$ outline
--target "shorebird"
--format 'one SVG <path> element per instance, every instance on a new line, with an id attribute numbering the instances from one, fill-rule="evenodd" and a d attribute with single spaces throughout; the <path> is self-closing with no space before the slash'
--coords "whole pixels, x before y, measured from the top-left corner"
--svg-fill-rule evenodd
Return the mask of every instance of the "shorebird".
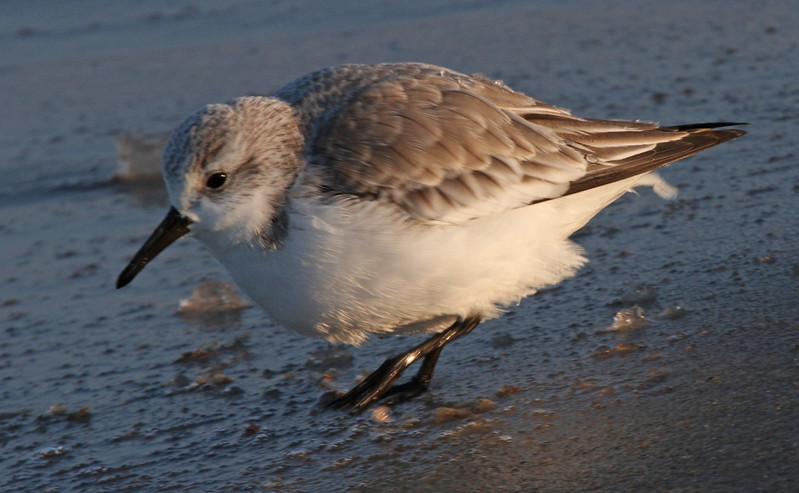
<path id="1" fill-rule="evenodd" d="M 118 278 L 117 288 L 127 285 L 148 262 L 176 239 L 189 234 L 200 240 L 227 269 L 236 283 L 268 313 L 275 323 L 306 335 L 356 345 L 372 334 L 433 333 L 426 341 L 387 361 L 353 389 L 331 401 L 330 407 L 350 407 L 359 412 L 386 395 L 405 400 L 426 390 L 443 347 L 524 297 L 572 276 L 586 261 L 581 249 L 568 238 L 607 205 L 635 186 L 648 185 L 666 197 L 675 190 L 651 171 L 745 134 L 728 122 L 665 126 L 647 122 L 587 119 L 529 97 L 485 76 L 461 74 L 441 67 L 415 63 L 369 65 L 348 65 L 320 70 L 295 80 L 269 97 L 252 96 L 203 107 L 180 124 L 167 142 L 161 166 L 172 208 Z M 394 384 L 403 371 L 422 357 L 419 372 L 406 384 Z"/>

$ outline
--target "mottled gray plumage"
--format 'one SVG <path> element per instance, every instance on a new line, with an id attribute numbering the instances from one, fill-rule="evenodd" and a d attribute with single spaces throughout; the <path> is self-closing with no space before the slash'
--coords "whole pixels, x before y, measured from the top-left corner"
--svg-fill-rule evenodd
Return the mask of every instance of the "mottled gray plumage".
<path id="1" fill-rule="evenodd" d="M 165 147 L 163 171 L 173 208 L 117 280 L 123 287 L 161 250 L 183 234 L 193 234 L 227 267 L 237 284 L 269 312 L 275 322 L 307 335 L 358 345 L 370 334 L 436 332 L 428 341 L 393 359 L 334 404 L 361 408 L 392 391 L 414 394 L 426 388 L 442 347 L 523 297 L 572 276 L 587 259 L 569 237 L 612 201 L 637 185 L 650 185 L 665 196 L 673 189 L 650 171 L 743 134 L 741 130 L 719 128 L 722 123 L 664 127 L 651 123 L 583 119 L 515 91 L 483 76 L 469 76 L 426 64 L 401 63 L 374 65 L 349 65 L 317 71 L 294 81 L 270 97 L 245 97 L 203 108 L 178 127 Z M 425 364 L 410 385 L 390 390 L 391 384 L 410 363 L 422 356 Z"/>
<path id="2" fill-rule="evenodd" d="M 661 127 L 652 123 L 584 119 L 520 93 L 483 76 L 467 76 L 439 67 L 415 63 L 348 65 L 320 70 L 299 78 L 278 91 L 273 97 L 290 105 L 301 135 L 296 150 L 281 148 L 283 152 L 302 152 L 303 160 L 290 163 L 299 172 L 304 166 L 306 179 L 324 193 L 335 196 L 343 194 L 393 203 L 417 221 L 455 223 L 578 192 L 644 173 L 743 134 L 741 130 L 706 127 Z M 229 127 L 215 123 L 234 117 L 244 98 L 222 105 L 209 105 L 191 116 L 176 129 L 165 150 L 165 174 L 181 175 L 184 159 L 195 159 L 195 166 L 204 166 L 222 146 Z"/>
<path id="3" fill-rule="evenodd" d="M 311 176 L 321 173 L 320 186 L 329 193 L 358 195 L 396 203 L 416 220 L 458 222 L 590 188 L 649 171 L 740 135 L 744 132 L 731 129 L 661 127 L 651 123 L 583 119 L 571 115 L 568 111 L 543 103 L 482 76 L 468 76 L 434 66 L 412 63 L 371 65 L 349 65 L 317 71 L 289 84 L 274 95 L 295 107 L 306 137 L 304 150 Z"/>

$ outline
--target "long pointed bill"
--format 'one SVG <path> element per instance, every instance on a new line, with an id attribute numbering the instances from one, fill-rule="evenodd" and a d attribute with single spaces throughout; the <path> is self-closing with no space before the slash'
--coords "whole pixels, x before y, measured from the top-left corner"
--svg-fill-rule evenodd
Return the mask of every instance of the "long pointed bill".
<path id="1" fill-rule="evenodd" d="M 123 287 L 132 281 L 135 277 L 152 259 L 173 242 L 189 233 L 189 226 L 193 220 L 183 216 L 172 206 L 167 215 L 147 240 L 124 270 L 122 271 L 117 280 L 116 287 L 118 289 Z"/>

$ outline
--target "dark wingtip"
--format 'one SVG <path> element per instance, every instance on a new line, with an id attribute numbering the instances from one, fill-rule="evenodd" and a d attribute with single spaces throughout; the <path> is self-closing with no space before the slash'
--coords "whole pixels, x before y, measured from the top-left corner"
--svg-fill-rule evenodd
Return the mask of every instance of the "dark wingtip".
<path id="1" fill-rule="evenodd" d="M 733 126 L 749 125 L 749 122 L 708 122 L 704 123 L 698 123 L 663 127 L 661 128 L 668 129 L 679 131 L 693 130 L 704 129 L 710 129 Z"/>

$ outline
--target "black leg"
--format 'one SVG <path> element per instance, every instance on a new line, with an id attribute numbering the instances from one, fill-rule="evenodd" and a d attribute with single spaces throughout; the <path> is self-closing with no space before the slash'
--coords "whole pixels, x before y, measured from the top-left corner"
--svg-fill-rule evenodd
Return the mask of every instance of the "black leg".
<path id="1" fill-rule="evenodd" d="M 381 397 L 382 398 L 393 396 L 388 404 L 391 405 L 408 400 L 423 393 L 428 389 L 437 360 L 444 346 L 440 346 L 432 351 L 425 357 L 419 370 L 415 376 L 409 381 L 402 384 L 396 384 L 389 388 Z"/>
<path id="2" fill-rule="evenodd" d="M 421 344 L 400 355 L 387 359 L 380 367 L 347 393 L 329 403 L 327 407 L 335 408 L 352 407 L 355 412 L 363 411 L 376 401 L 386 396 L 400 394 L 400 400 L 404 400 L 420 394 L 427 389 L 440 353 L 444 346 L 449 342 L 472 331 L 479 324 L 480 319 L 476 317 L 471 317 L 466 319 L 459 319 L 453 325 L 428 339 Z M 418 373 L 410 382 L 392 387 L 393 382 L 412 364 L 421 357 L 425 357 Z"/>

